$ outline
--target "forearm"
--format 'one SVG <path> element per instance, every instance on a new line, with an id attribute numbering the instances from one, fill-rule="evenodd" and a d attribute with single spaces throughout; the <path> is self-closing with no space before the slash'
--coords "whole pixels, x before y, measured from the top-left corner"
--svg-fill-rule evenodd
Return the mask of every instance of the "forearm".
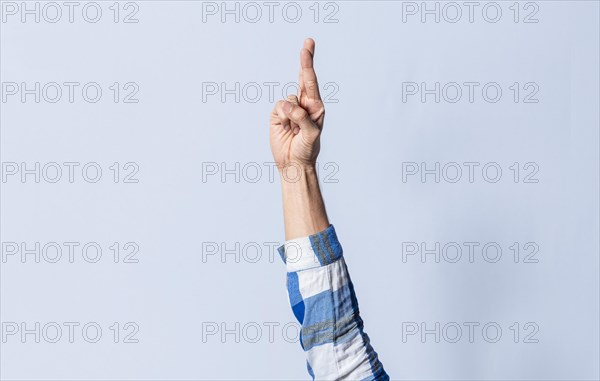
<path id="1" fill-rule="evenodd" d="M 280 170 L 281 180 L 285 230 L 285 234 L 286 240 L 288 240 L 311 235 L 324 230 L 329 226 L 329 223 L 319 185 L 316 169 L 314 166 L 307 166 L 292 164 Z"/>
<path id="2" fill-rule="evenodd" d="M 279 250 L 288 270 L 287 286 L 292 309 L 301 326 L 301 343 L 306 354 L 310 374 L 317 380 L 334 379 L 389 380 L 370 342 L 369 337 L 364 333 L 357 300 L 343 255 L 343 251 L 333 226 L 329 224 L 315 169 L 311 167 L 294 166 L 294 169 L 281 170 L 286 238 L 286 245 Z"/>

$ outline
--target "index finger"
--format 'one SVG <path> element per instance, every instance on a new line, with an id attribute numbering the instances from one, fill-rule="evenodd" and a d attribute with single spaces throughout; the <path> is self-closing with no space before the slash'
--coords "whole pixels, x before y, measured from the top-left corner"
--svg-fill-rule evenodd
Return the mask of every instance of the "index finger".
<path id="1" fill-rule="evenodd" d="M 321 100 L 319 90 L 317 78 L 313 65 L 313 60 L 315 47 L 315 43 L 313 39 L 310 38 L 305 40 L 303 50 L 302 48 L 300 56 L 301 68 L 301 92 L 306 95 L 308 99 L 320 101 Z"/>

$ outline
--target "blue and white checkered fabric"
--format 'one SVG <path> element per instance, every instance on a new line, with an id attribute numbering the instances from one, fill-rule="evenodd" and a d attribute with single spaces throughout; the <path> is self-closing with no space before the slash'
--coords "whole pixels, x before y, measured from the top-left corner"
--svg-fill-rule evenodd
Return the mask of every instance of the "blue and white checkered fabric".
<path id="1" fill-rule="evenodd" d="M 370 343 L 369 338 L 363 330 L 363 322 L 359 315 L 358 304 L 343 256 L 342 248 L 337 238 L 334 227 L 330 225 L 326 230 L 313 235 L 288 241 L 278 249 L 287 269 L 287 285 L 289 297 L 293 312 L 302 326 L 300 340 L 307 357 L 308 371 L 312 378 L 318 380 L 390 380 Z"/>

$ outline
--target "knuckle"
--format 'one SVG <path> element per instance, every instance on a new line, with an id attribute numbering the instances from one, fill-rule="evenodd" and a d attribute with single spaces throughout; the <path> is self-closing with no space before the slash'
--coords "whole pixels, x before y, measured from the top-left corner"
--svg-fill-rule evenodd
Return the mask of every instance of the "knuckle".
<path id="1" fill-rule="evenodd" d="M 302 120 L 306 119 L 308 115 L 306 111 L 300 107 L 296 107 L 292 110 L 291 114 L 292 118 L 298 120 Z"/>
<path id="2" fill-rule="evenodd" d="M 285 102 L 281 100 L 276 103 L 274 111 L 279 117 L 285 119 L 287 118 L 284 108 Z"/>

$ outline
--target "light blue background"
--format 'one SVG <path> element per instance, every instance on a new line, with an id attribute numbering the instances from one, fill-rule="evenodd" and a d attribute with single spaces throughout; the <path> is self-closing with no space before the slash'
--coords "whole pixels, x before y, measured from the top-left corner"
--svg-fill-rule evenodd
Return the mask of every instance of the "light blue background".
<path id="1" fill-rule="evenodd" d="M 212 257 L 202 261 L 203 242 L 262 243 L 284 240 L 279 181 L 269 182 L 265 172 L 257 183 L 212 177 L 202 182 L 202 163 L 272 162 L 268 140 L 268 117 L 273 105 L 265 94 L 258 102 L 202 100 L 202 82 L 289 82 L 297 80 L 299 50 L 305 36 L 317 40 L 316 66 L 319 80 L 339 85 L 336 103 L 328 103 L 320 164 L 336 163 L 338 182 L 322 184 L 328 212 L 342 242 L 369 336 L 392 379 L 599 379 L 598 133 L 599 4 L 595 1 L 538 1 L 537 23 L 512 22 L 511 2 L 498 2 L 504 13 L 499 23 L 488 23 L 476 12 L 474 22 L 420 22 L 417 15 L 402 23 L 402 2 L 337 2 L 337 23 L 314 23 L 309 2 L 301 2 L 303 16 L 299 23 L 288 23 L 277 12 L 274 23 L 222 22 L 215 16 L 202 23 L 202 3 L 189 1 L 141 1 L 136 24 L 113 23 L 108 8 L 113 2 L 100 2 L 105 12 L 100 22 L 21 23 L 13 18 L 1 24 L 1 82 L 99 82 L 106 91 L 101 103 L 20 103 L 17 98 L 1 104 L 1 162 L 99 162 L 107 172 L 101 182 L 22 183 L 13 179 L 1 184 L 1 238 L 3 242 L 98 241 L 106 248 L 114 241 L 139 243 L 138 264 L 115 264 L 105 258 L 97 263 L 20 263 L 12 258 L 1 264 L 1 320 L 5 322 L 98 321 L 105 329 L 114 322 L 137 322 L 139 344 L 112 343 L 109 334 L 95 345 L 77 338 L 75 343 L 21 343 L 13 337 L 1 345 L 1 378 L 11 379 L 308 379 L 300 344 L 285 342 L 279 328 L 270 344 L 266 329 L 257 344 L 214 336 L 202 343 L 202 323 L 286 323 L 294 321 L 285 292 L 285 270 L 278 258 L 271 262 L 265 249 L 257 263 Z M 456 263 L 402 260 L 402 242 L 470 242 L 499 242 L 504 254 L 498 263 L 460 261 Z M 402 82 L 500 82 L 504 91 L 501 102 L 420 102 L 416 96 L 402 103 Z M 498 162 L 504 171 L 501 181 L 490 184 L 478 176 L 474 182 L 402 181 L 402 162 L 471 162 Z M 497 322 L 503 329 L 502 340 L 490 344 L 477 335 L 473 344 L 464 337 L 456 344 L 413 336 L 402 344 L 402 323 Z M 108 182 L 109 164 L 131 162 L 139 164 L 138 185 Z M 138 104 L 113 104 L 107 85 L 131 81 L 139 84 Z M 539 244 L 538 263 L 514 263 L 508 248 L 514 242 Z M 537 82 L 539 104 L 513 103 L 511 83 Z M 513 183 L 509 165 L 536 162 L 538 183 Z M 537 323 L 539 343 L 513 343 L 512 323 Z"/>

